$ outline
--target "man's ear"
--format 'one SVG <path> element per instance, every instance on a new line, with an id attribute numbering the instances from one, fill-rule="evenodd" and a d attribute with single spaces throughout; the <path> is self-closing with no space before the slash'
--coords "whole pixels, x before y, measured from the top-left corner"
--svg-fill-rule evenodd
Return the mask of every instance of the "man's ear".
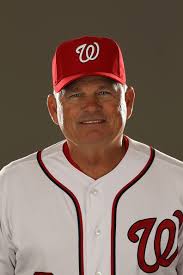
<path id="1" fill-rule="evenodd" d="M 57 110 L 57 105 L 55 97 L 53 94 L 49 94 L 47 98 L 47 106 L 50 116 L 54 123 L 58 125 Z"/>
<path id="2" fill-rule="evenodd" d="M 129 86 L 127 89 L 126 93 L 125 94 L 125 98 L 127 110 L 127 118 L 128 120 L 131 116 L 133 111 L 134 102 L 135 98 L 135 92 L 133 87 Z"/>

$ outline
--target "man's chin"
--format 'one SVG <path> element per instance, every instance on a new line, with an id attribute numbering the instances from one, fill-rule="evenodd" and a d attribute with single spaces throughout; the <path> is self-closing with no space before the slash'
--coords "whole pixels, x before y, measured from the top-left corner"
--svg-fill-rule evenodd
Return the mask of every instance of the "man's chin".
<path id="1" fill-rule="evenodd" d="M 78 144 L 83 145 L 83 146 L 86 145 L 92 146 L 93 145 L 97 145 L 95 146 L 102 144 L 106 143 L 105 142 L 107 143 L 107 140 L 109 143 L 109 137 L 102 135 L 101 136 L 92 134 L 90 136 L 81 138 L 78 140 Z"/>

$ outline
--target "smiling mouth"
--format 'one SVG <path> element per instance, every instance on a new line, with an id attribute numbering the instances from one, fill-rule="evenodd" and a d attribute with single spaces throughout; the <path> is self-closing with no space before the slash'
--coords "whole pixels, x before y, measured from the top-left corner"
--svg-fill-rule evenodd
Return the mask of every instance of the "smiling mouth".
<path id="1" fill-rule="evenodd" d="M 91 120 L 80 122 L 80 124 L 91 125 L 96 124 L 100 124 L 105 122 L 105 120 L 101 119 L 103 120 Z"/>

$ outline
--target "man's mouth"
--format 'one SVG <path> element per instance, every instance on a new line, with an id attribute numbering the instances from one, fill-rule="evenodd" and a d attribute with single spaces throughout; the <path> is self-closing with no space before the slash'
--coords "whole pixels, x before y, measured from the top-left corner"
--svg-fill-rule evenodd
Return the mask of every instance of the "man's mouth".
<path id="1" fill-rule="evenodd" d="M 92 120 L 82 121 L 79 123 L 84 124 L 98 124 L 103 123 L 106 121 L 104 119 L 100 119 L 98 120 Z"/>

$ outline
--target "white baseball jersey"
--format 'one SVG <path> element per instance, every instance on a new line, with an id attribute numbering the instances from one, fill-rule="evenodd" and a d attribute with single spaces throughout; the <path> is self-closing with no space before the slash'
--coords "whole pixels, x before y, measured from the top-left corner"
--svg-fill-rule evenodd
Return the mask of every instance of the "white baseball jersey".
<path id="1" fill-rule="evenodd" d="M 183 275 L 183 163 L 148 146 L 125 136 L 125 140 L 128 148 L 124 157 L 113 170 L 96 180 L 83 173 L 71 159 L 66 139 L 43 150 L 11 163 L 1 170 L 0 179 L 0 275 L 122 275 L 142 275 L 146 274 L 161 275 Z"/>

